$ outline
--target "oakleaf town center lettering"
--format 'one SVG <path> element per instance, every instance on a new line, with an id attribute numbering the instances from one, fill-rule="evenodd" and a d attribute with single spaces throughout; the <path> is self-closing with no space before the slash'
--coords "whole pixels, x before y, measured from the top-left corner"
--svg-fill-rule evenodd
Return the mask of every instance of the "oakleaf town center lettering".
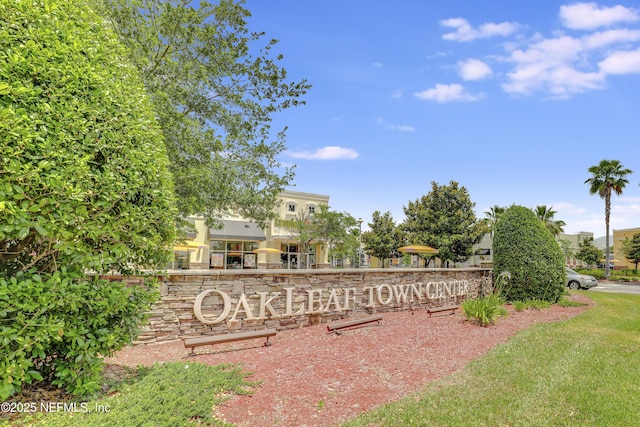
<path id="1" fill-rule="evenodd" d="M 203 324 L 214 325 L 222 322 L 235 323 L 241 320 L 251 321 L 313 315 L 346 314 L 363 304 L 356 299 L 364 299 L 364 306 L 370 310 L 390 305 L 420 304 L 436 304 L 451 300 L 458 301 L 468 295 L 469 291 L 467 280 L 455 280 L 408 284 L 366 286 L 360 289 L 354 287 L 326 289 L 307 289 L 303 298 L 294 296 L 295 287 L 282 288 L 283 292 L 259 292 L 249 295 L 242 292 L 234 303 L 226 292 L 218 289 L 208 289 L 197 295 L 193 307 L 194 316 Z"/>

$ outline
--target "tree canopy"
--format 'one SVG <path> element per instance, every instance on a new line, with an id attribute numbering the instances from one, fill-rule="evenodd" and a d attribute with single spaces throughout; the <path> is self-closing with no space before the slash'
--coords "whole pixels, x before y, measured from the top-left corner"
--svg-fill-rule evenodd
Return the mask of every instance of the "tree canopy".
<path id="1" fill-rule="evenodd" d="M 592 266 L 598 264 L 601 259 L 603 259 L 603 252 L 594 245 L 594 241 L 593 237 L 587 237 L 581 242 L 579 242 L 579 250 L 575 253 L 576 258 L 581 260 L 587 264 Z"/>
<path id="2" fill-rule="evenodd" d="M 473 209 L 475 205 L 471 200 L 466 188 L 452 180 L 448 185 L 439 185 L 433 181 L 431 190 L 428 194 L 408 204 L 404 209 L 406 218 L 402 225 L 403 230 L 409 243 L 427 245 L 439 249 L 438 257 L 444 261 L 463 262 L 473 255 L 473 245 L 479 242 L 484 234 L 490 232 L 486 221 L 477 220 Z"/>
<path id="3" fill-rule="evenodd" d="M 0 178 L 0 355 L 0 398 L 4 399 L 26 382 L 47 378 L 55 384 L 80 393 L 98 389 L 99 357 L 124 346 L 136 336 L 138 325 L 156 294 L 150 286 L 126 286 L 123 282 L 103 280 L 88 274 L 116 271 L 126 274 L 142 274 L 143 270 L 164 267 L 171 254 L 170 246 L 175 238 L 176 208 L 162 135 L 136 69 L 127 64 L 126 55 L 117 38 L 92 11 L 78 3 L 61 0 L 0 0 Z"/>
<path id="4" fill-rule="evenodd" d="M 353 216 L 346 212 L 332 211 L 329 206 L 321 205 L 314 214 L 314 220 L 318 239 L 326 245 L 329 255 L 345 258 L 350 258 L 355 256 L 359 243 L 358 239 L 359 231 L 356 220 Z"/>
<path id="5" fill-rule="evenodd" d="M 403 245 L 404 241 L 402 239 L 398 228 L 392 216 L 391 212 L 388 211 L 383 214 L 376 210 L 372 215 L 372 222 L 368 223 L 369 231 L 363 233 L 362 238 L 365 247 L 365 251 L 371 255 L 382 260 L 383 267 L 386 259 L 390 258 L 393 254 L 397 254 L 396 250 Z"/>
<path id="6" fill-rule="evenodd" d="M 290 229 L 292 236 L 300 245 L 300 252 L 303 258 L 299 264 L 299 268 L 308 268 L 305 254 L 307 254 L 311 244 L 315 242 L 323 244 L 328 249 L 329 255 L 344 256 L 353 256 L 356 250 L 358 243 L 356 225 L 356 221 L 349 213 L 334 211 L 328 206 L 320 205 L 315 212 L 303 211 L 298 212 L 292 222 L 292 228 Z"/>
<path id="7" fill-rule="evenodd" d="M 635 233 L 631 239 L 627 237 L 622 242 L 622 252 L 627 260 L 635 264 L 635 270 L 637 270 L 640 262 L 640 233 Z"/>
<path id="8" fill-rule="evenodd" d="M 543 223 L 551 233 L 554 236 L 556 236 L 565 230 L 562 228 L 567 224 L 561 220 L 555 220 L 554 218 L 557 211 L 553 211 L 553 207 L 548 207 L 545 205 L 539 205 L 533 210 L 536 215 Z"/>
<path id="9" fill-rule="evenodd" d="M 129 56 L 140 72 L 146 88 L 151 97 L 164 135 L 181 215 L 202 214 L 211 221 L 227 209 L 232 208 L 263 226 L 273 217 L 276 197 L 291 180 L 293 175 L 292 168 L 282 168 L 275 157 L 284 150 L 284 128 L 272 135 L 270 127 L 273 115 L 281 110 L 304 103 L 301 98 L 311 86 L 306 81 L 290 82 L 285 69 L 279 64 L 283 57 L 272 52 L 277 40 L 263 41 L 264 33 L 249 31 L 247 21 L 251 13 L 243 7 L 244 1 L 222 0 L 214 4 L 205 1 L 133 0 L 96 0 L 103 14 L 111 21 L 121 41 L 128 48 Z"/>

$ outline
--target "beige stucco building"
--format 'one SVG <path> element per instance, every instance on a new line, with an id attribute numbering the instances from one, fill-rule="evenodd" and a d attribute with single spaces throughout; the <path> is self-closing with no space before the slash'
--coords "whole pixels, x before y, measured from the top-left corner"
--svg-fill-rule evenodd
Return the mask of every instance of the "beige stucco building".
<path id="1" fill-rule="evenodd" d="M 613 252 L 612 250 L 614 256 L 613 261 L 614 268 L 619 269 L 635 269 L 635 264 L 629 261 L 624 255 L 622 251 L 622 243 L 626 237 L 627 238 L 631 239 L 634 235 L 640 233 L 640 227 L 635 227 L 637 228 L 632 228 L 616 230 L 613 230 Z"/>
<path id="2" fill-rule="evenodd" d="M 241 269 L 274 268 L 296 269 L 302 266 L 310 268 L 324 268 L 329 266 L 326 248 L 319 242 L 312 242 L 305 254 L 301 253 L 295 230 L 292 227 L 295 219 L 303 215 L 313 214 L 319 206 L 328 205 L 329 196 L 318 194 L 289 191 L 284 191 L 278 197 L 277 218 L 265 229 L 233 212 L 229 212 L 221 217 L 222 228 L 208 227 L 203 217 L 193 216 L 186 219 L 195 227 L 195 232 L 187 233 L 184 242 L 174 248 L 175 261 L 170 267 L 174 269 Z"/>
<path id="3" fill-rule="evenodd" d="M 571 268 L 588 268 L 587 264 L 583 261 L 576 258 L 575 255 L 580 249 L 580 245 L 584 240 L 589 239 L 593 239 L 594 235 L 592 232 L 581 231 L 573 234 L 561 233 L 555 238 L 559 242 L 564 241 L 568 242 L 570 251 L 574 254 L 574 256 L 566 257 L 566 265 Z"/>

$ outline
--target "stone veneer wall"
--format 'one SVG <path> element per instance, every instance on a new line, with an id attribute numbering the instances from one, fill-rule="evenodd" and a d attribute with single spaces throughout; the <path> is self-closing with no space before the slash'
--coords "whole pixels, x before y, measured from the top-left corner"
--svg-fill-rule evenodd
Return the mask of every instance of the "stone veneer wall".
<path id="1" fill-rule="evenodd" d="M 167 276 L 161 279 L 161 299 L 152 309 L 148 324 L 144 327 L 135 344 L 154 343 L 202 335 L 213 335 L 239 331 L 273 328 L 280 330 L 295 328 L 355 316 L 392 311 L 422 309 L 431 306 L 462 302 L 465 298 L 472 298 L 490 291 L 492 287 L 492 270 L 477 268 L 449 269 L 402 269 L 398 268 L 372 269 L 287 270 L 183 270 L 169 271 Z M 401 303 L 394 301 L 385 305 L 368 306 L 370 292 L 364 288 L 391 285 L 384 288 L 386 298 L 394 285 L 409 285 L 418 283 L 464 281 L 468 284 L 468 292 L 466 296 L 443 299 Z M 271 297 L 280 293 L 270 304 L 278 313 L 284 312 L 286 303 L 284 296 L 286 288 L 293 288 L 291 299 L 294 310 L 307 306 L 309 290 L 322 290 L 322 304 L 330 304 L 332 291 L 335 299 L 344 297 L 344 289 L 351 288 L 352 306 L 350 310 L 338 312 L 329 310 L 323 313 L 307 314 L 272 318 L 266 309 L 267 318 L 256 320 L 246 320 L 246 313 L 238 303 L 242 294 L 246 295 L 247 306 L 258 316 L 260 298 L 259 291 Z M 231 312 L 226 321 L 211 325 L 205 324 L 198 320 L 194 313 L 194 302 L 199 294 L 208 289 L 215 289 L 229 295 L 231 302 Z M 214 292 L 203 301 L 202 311 L 209 319 L 219 316 L 223 309 L 222 299 Z M 235 321 L 228 320 L 239 306 Z M 314 297 L 319 301 L 318 291 Z"/>

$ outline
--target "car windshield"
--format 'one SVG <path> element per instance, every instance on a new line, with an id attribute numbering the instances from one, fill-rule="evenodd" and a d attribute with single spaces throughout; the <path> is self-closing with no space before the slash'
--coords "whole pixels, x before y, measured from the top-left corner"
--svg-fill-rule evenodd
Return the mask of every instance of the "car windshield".
<path id="1" fill-rule="evenodd" d="M 578 273 L 575 271 L 569 268 L 565 268 L 566 272 L 569 274 L 577 275 Z"/>

